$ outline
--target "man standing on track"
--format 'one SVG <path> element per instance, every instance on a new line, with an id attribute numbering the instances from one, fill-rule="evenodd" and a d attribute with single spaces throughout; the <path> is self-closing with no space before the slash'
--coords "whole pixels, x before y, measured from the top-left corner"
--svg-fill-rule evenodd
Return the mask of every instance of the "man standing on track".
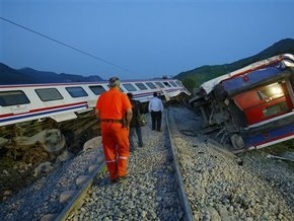
<path id="1" fill-rule="evenodd" d="M 110 176 L 110 181 L 113 183 L 117 181 L 121 178 L 125 178 L 127 174 L 127 168 L 128 158 L 130 154 L 129 149 L 129 127 L 132 117 L 132 106 L 127 95 L 119 91 L 120 85 L 120 81 L 118 77 L 113 77 L 109 79 L 109 85 L 110 89 L 106 92 L 102 93 L 98 99 L 96 105 L 96 116 L 100 121 L 100 125 L 102 137 L 102 141 L 103 147 L 107 168 L 109 172 Z"/>
<path id="2" fill-rule="evenodd" d="M 135 131 L 137 136 L 138 140 L 138 143 L 139 147 L 143 147 L 143 143 L 141 126 L 140 126 L 138 118 L 142 111 L 142 105 L 140 101 L 136 100 L 133 99 L 133 95 L 132 93 L 128 93 L 127 95 L 132 105 L 132 109 L 133 115 L 130 125 L 130 132 L 129 136 L 130 146 L 130 151 L 134 151 L 136 149 L 135 146 L 134 141 Z"/>
<path id="3" fill-rule="evenodd" d="M 164 108 L 163 109 L 163 104 L 161 100 L 161 99 L 158 98 L 158 96 L 157 92 L 154 92 L 153 96 L 155 96 L 150 100 L 148 108 L 150 113 L 151 111 L 152 126 L 152 130 L 162 131 L 161 130 L 161 126 L 162 112 Z"/>

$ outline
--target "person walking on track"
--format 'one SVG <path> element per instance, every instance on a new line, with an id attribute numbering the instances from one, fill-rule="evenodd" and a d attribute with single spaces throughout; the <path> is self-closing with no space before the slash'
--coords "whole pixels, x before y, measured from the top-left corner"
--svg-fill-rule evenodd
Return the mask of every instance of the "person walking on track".
<path id="1" fill-rule="evenodd" d="M 148 107 L 149 112 L 151 112 L 152 127 L 152 131 L 153 130 L 161 131 L 161 126 L 162 114 L 163 110 L 164 110 L 162 101 L 158 97 L 158 96 L 157 92 L 154 92 L 153 96 L 154 96 L 150 101 Z"/>
<path id="2" fill-rule="evenodd" d="M 135 134 L 135 131 L 138 139 L 138 143 L 139 147 L 143 147 L 142 131 L 139 122 L 139 117 L 142 111 L 142 105 L 140 101 L 136 100 L 133 99 L 133 95 L 132 93 L 128 93 L 127 95 L 129 98 L 132 105 L 132 109 L 133 115 L 130 125 L 130 132 L 129 136 L 130 146 L 130 150 L 133 151 L 135 150 L 135 146 L 133 138 L 134 138 Z"/>
<path id="3" fill-rule="evenodd" d="M 109 85 L 110 89 L 106 92 L 102 93 L 97 100 L 96 107 L 96 116 L 100 121 L 100 125 L 102 137 L 102 142 L 106 164 L 108 170 L 110 175 L 110 179 L 111 183 L 115 183 L 120 179 L 126 178 L 127 174 L 127 168 L 128 158 L 130 154 L 129 149 L 129 128 L 132 117 L 132 106 L 129 99 L 126 94 L 120 92 L 120 81 L 118 77 L 113 77 L 109 79 Z"/>

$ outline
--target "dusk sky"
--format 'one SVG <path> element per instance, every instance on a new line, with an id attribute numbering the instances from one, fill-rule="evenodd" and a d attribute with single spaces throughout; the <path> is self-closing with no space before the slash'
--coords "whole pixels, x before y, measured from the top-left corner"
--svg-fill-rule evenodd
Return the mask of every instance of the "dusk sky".
<path id="1" fill-rule="evenodd" d="M 125 79 L 140 79 L 175 75 L 205 65 L 220 65 L 233 62 L 256 54 L 284 38 L 294 38 L 294 0 L 147 0 L 19 0 L 0 0 L 0 62 L 16 69 L 28 67 L 41 71 L 51 71 L 57 73 L 77 74 L 86 76 L 98 75 L 104 79 L 115 76 Z"/>

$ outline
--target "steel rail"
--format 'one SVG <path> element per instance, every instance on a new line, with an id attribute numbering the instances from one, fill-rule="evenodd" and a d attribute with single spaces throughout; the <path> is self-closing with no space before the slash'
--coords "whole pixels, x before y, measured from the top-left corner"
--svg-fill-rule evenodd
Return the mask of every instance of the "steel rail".
<path id="1" fill-rule="evenodd" d="M 169 110 L 168 108 L 165 112 L 165 117 L 167 128 L 169 140 L 173 158 L 173 165 L 175 172 L 175 176 L 177 183 L 178 187 L 178 191 L 179 197 L 183 206 L 184 214 L 184 219 L 187 221 L 192 221 L 194 220 L 187 196 L 184 189 L 184 186 L 182 177 L 179 164 L 178 159 L 177 151 L 172 138 L 172 134 L 170 124 L 175 125 L 174 119 L 173 118 L 169 112 Z"/>
<path id="2" fill-rule="evenodd" d="M 106 166 L 105 162 L 99 167 L 98 167 L 84 183 L 80 189 L 81 190 L 77 191 L 75 195 L 73 196 L 68 204 L 59 215 L 55 220 L 58 221 L 63 220 L 61 221 L 66 220 L 66 219 L 70 213 L 81 206 L 81 203 L 86 196 L 87 196 L 87 192 L 88 190 L 96 180 L 99 174 L 106 170 Z"/>

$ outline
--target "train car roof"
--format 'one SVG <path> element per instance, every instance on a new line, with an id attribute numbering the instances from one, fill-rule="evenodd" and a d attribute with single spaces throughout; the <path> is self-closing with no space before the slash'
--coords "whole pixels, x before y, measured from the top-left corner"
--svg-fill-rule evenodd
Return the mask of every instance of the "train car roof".
<path id="1" fill-rule="evenodd" d="M 231 78 L 248 73 L 258 69 L 266 68 L 270 66 L 272 66 L 278 63 L 283 62 L 284 66 L 287 67 L 294 67 L 294 55 L 290 54 L 282 54 L 260 61 L 256 62 L 245 67 L 229 73 L 210 80 L 202 84 L 200 87 L 204 89 L 207 95 L 208 94 L 213 90 L 213 89 L 216 85 L 225 80 Z"/>

